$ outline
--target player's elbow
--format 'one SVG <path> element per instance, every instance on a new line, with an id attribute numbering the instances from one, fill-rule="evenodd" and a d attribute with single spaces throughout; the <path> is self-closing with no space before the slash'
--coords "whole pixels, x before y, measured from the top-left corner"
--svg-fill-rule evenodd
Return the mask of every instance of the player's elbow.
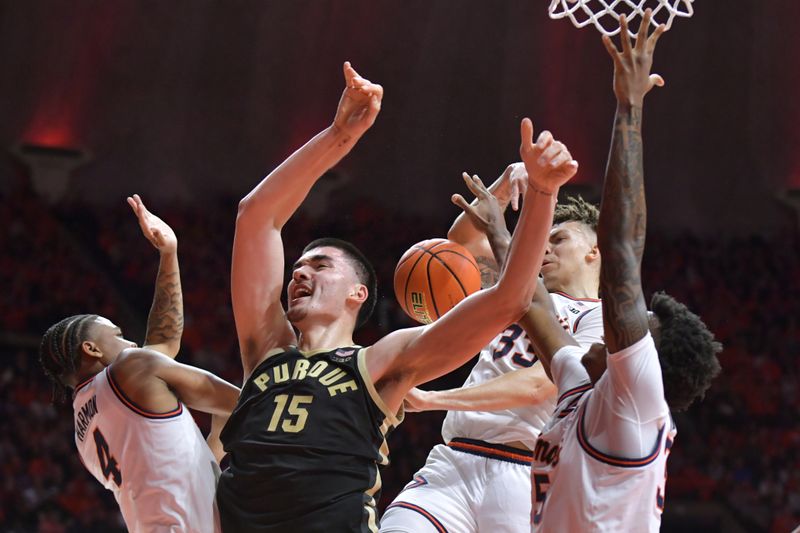
<path id="1" fill-rule="evenodd" d="M 252 202 L 249 194 L 239 201 L 238 205 L 237 214 L 237 222 L 242 218 L 248 214 L 252 209 Z"/>
<path id="2" fill-rule="evenodd" d="M 555 385 L 545 377 L 535 377 L 526 389 L 528 393 L 527 401 L 528 405 L 538 405 L 550 399 L 555 397 L 557 393 L 557 389 Z"/>
<path id="3" fill-rule="evenodd" d="M 275 228 L 280 229 L 285 222 L 285 219 L 279 215 L 280 208 L 276 202 L 268 202 L 263 199 L 255 198 L 250 194 L 239 201 L 237 212 L 236 225 L 236 230 L 246 232 L 259 231 L 265 228 Z"/>

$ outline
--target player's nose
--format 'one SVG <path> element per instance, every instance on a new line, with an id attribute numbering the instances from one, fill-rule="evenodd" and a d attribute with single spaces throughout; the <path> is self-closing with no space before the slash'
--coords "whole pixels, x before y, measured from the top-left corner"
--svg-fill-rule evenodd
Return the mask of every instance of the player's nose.
<path id="1" fill-rule="evenodd" d="M 296 282 L 298 282 L 309 279 L 309 275 L 308 270 L 305 266 L 301 266 L 293 271 L 292 275 L 292 279 Z"/>

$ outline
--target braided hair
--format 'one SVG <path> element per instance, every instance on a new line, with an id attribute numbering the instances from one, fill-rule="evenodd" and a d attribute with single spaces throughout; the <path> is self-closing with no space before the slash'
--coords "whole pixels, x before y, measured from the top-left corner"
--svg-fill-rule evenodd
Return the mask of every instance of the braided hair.
<path id="1" fill-rule="evenodd" d="M 41 341 L 39 354 L 41 364 L 45 373 L 51 381 L 53 386 L 53 401 L 57 403 L 63 403 L 70 387 L 64 383 L 64 378 L 77 372 L 80 368 L 81 356 L 80 348 L 81 344 L 86 338 L 90 326 L 99 316 L 94 314 L 82 314 L 68 317 L 48 328 Z"/>

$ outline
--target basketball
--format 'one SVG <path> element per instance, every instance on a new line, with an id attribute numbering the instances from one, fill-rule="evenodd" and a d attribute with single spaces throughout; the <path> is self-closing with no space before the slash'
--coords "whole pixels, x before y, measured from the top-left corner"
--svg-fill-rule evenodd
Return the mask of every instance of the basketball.
<path id="1" fill-rule="evenodd" d="M 480 272 L 476 261 L 468 250 L 455 242 L 440 238 L 422 241 L 412 246 L 403 254 L 396 267 L 394 275 L 394 286 L 396 298 L 405 313 L 413 319 L 423 324 L 431 323 L 451 309 L 464 298 L 480 289 Z"/>

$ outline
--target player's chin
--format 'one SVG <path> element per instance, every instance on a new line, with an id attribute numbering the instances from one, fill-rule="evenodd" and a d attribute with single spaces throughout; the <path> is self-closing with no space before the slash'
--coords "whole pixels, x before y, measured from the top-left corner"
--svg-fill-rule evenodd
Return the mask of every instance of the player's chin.
<path id="1" fill-rule="evenodd" d="M 302 321 L 307 315 L 307 310 L 301 305 L 296 305 L 290 307 L 287 311 L 286 316 L 290 323 L 296 324 Z"/>
<path id="2" fill-rule="evenodd" d="M 549 292 L 552 292 L 558 290 L 559 285 L 557 277 L 555 273 L 555 268 L 551 266 L 553 264 L 549 264 L 545 266 L 549 268 L 542 267 L 541 271 L 542 281 Z"/>

